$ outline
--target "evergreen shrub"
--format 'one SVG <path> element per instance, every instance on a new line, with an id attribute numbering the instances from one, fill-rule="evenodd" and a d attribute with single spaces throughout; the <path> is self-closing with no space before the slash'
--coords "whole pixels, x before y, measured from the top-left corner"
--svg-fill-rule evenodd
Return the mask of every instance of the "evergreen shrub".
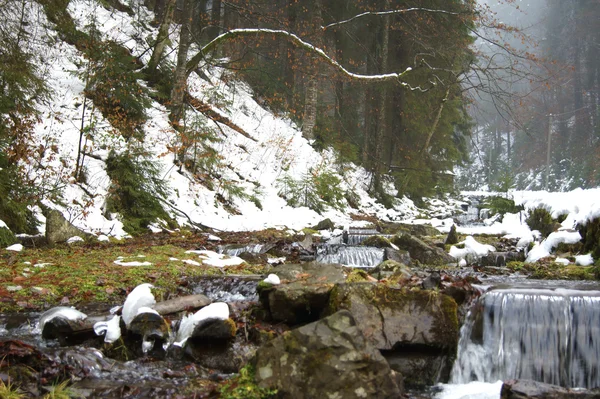
<path id="1" fill-rule="evenodd" d="M 110 194 L 107 200 L 107 213 L 115 212 L 122 215 L 125 230 L 131 234 L 139 234 L 145 232 L 149 224 L 159 219 L 168 220 L 169 216 L 162 206 L 160 199 L 165 199 L 168 193 L 164 183 L 159 176 L 159 169 L 148 159 L 141 154 L 129 151 L 119 154 L 112 150 L 106 161 L 106 171 L 111 180 Z"/>
<path id="2" fill-rule="evenodd" d="M 529 216 L 526 220 L 527 224 L 531 230 L 539 230 L 543 237 L 547 237 L 551 233 L 554 231 L 554 227 L 555 223 L 550 213 L 545 207 L 539 207 L 532 210 Z"/>

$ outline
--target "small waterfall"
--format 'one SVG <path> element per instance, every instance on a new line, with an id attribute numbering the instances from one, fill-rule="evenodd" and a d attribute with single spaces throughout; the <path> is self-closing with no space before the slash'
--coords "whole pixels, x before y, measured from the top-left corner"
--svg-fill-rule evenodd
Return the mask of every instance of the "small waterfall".
<path id="1" fill-rule="evenodd" d="M 218 253 L 223 254 L 230 256 L 237 256 L 245 252 L 254 254 L 258 254 L 263 253 L 266 246 L 262 244 L 251 244 L 247 245 L 223 245 L 218 247 L 217 250 Z"/>
<path id="2" fill-rule="evenodd" d="M 385 253 L 384 249 L 371 247 L 352 247 L 341 245 L 324 245 L 317 248 L 316 261 L 322 263 L 339 263 L 347 266 L 356 267 L 363 267 L 367 268 L 376 266 L 384 261 Z"/>
<path id="3" fill-rule="evenodd" d="M 492 290 L 481 296 L 470 313 L 461 331 L 457 358 L 452 373 L 452 382 L 462 384 L 474 381 L 493 382 L 497 380 L 518 379 L 528 379 L 568 387 L 594 388 L 600 386 L 600 292 L 558 289 L 515 289 Z"/>

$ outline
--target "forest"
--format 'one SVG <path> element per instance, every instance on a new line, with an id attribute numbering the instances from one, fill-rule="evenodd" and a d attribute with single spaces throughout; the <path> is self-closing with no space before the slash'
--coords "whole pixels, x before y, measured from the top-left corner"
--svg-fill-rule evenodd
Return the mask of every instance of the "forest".
<path id="1" fill-rule="evenodd" d="M 144 124 L 151 120 L 148 111 L 154 101 L 167 108 L 171 130 L 177 138 L 169 148 L 180 171 L 185 169 L 210 189 L 221 176 L 218 152 L 211 143 L 224 140 L 223 125 L 252 140 L 253 135 L 217 108 L 228 106 L 222 98 L 196 98 L 188 88 L 190 76 L 208 81 L 207 68 L 218 67 L 250 85 L 254 99 L 272 113 L 290 119 L 318 152 L 329 148 L 341 170 L 346 162 L 362 166 L 368 173 L 368 191 L 386 206 L 391 206 L 393 198 L 407 196 L 417 201 L 458 189 L 486 189 L 502 191 L 515 188 L 563 190 L 597 185 L 598 171 L 599 4 L 594 1 L 541 1 L 527 5 L 511 0 L 491 5 L 469 0 L 392 1 L 388 0 L 341 1 L 311 0 L 252 2 L 241 0 L 151 0 L 122 3 L 117 0 L 98 2 L 102 7 L 126 13 L 136 20 L 150 12 L 152 34 L 138 34 L 136 51 L 126 43 L 103 38 L 93 14 L 85 23 L 69 15 L 69 0 L 3 0 L 0 54 L 0 176 L 0 217 L 16 231 L 31 231 L 32 217 L 28 206 L 61 197 L 59 184 L 48 187 L 46 162 L 60 158 L 51 139 L 42 144 L 34 138 L 35 126 L 44 118 L 39 107 L 56 94 L 48 85 L 43 55 L 30 26 L 41 18 L 54 26 L 59 39 L 81 52 L 74 74 L 84 83 L 76 160 L 51 172 L 85 187 L 89 158 L 101 159 L 112 184 L 105 210 L 136 215 L 133 230 L 166 215 L 160 199 L 165 193 L 156 170 L 146 157 Z M 121 140 L 120 148 L 104 142 L 107 156 L 94 155 L 92 143 L 99 140 L 96 113 L 110 124 L 111 134 Z M 339 202 L 343 194 L 325 190 L 318 195 Z M 336 176 L 323 176 L 322 187 L 336 187 Z M 244 196 L 243 190 L 231 183 L 228 194 Z"/>

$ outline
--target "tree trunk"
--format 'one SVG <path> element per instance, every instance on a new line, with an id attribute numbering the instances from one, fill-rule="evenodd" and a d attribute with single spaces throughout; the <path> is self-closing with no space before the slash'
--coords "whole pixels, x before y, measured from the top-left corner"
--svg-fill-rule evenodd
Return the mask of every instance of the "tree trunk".
<path id="1" fill-rule="evenodd" d="M 379 190 L 381 185 L 380 177 L 382 173 L 386 172 L 383 154 L 384 140 L 387 124 L 386 122 L 388 95 L 387 83 L 382 84 L 378 107 L 377 122 L 377 128 L 375 140 L 375 151 L 374 155 L 375 159 L 374 178 L 375 190 Z M 380 72 L 383 74 L 387 72 L 388 64 L 389 36 L 390 16 L 386 14 L 383 18 L 381 49 L 381 67 Z M 390 8 L 390 0 L 385 0 L 384 9 L 386 10 Z"/>
<path id="2" fill-rule="evenodd" d="M 442 113 L 446 103 L 449 97 L 450 91 L 450 87 L 448 87 L 442 100 L 432 126 L 427 137 L 425 142 L 420 152 L 422 153 L 428 150 L 433 136 L 436 130 L 438 125 L 441 118 Z"/>
<path id="3" fill-rule="evenodd" d="M 309 140 L 314 139 L 314 128 L 316 124 L 317 115 L 318 93 L 319 58 L 315 55 L 310 55 L 310 61 L 311 67 L 314 68 L 314 74 L 310 77 L 306 85 L 305 98 L 305 104 L 302 129 L 303 137 Z M 313 16 L 314 30 L 315 34 L 314 45 L 317 47 L 322 48 L 323 42 L 323 34 L 320 28 L 323 24 L 322 13 L 322 7 L 321 0 L 315 0 L 314 3 Z"/>
<path id="4" fill-rule="evenodd" d="M 148 64 L 147 71 L 149 76 L 154 75 L 155 71 L 159 64 L 168 40 L 169 34 L 169 29 L 173 19 L 174 10 L 176 4 L 176 0 L 168 0 L 159 29 L 151 58 Z"/>
<path id="5" fill-rule="evenodd" d="M 192 0 L 185 0 L 184 5 L 184 10 L 183 14 L 185 17 L 182 23 L 180 32 L 179 45 L 177 59 L 177 64 L 175 72 L 175 79 L 171 94 L 171 100 L 170 121 L 172 125 L 179 130 L 184 111 L 184 101 L 187 85 L 187 78 L 188 74 L 186 68 L 187 57 L 191 39 L 191 21 L 193 16 L 192 9 Z"/>

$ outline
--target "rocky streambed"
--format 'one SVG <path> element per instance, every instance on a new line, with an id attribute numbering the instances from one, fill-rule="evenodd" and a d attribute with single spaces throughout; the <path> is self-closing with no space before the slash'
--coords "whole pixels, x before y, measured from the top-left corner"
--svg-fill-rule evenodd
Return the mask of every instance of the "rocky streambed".
<path id="1" fill-rule="evenodd" d="M 177 260 L 178 272 L 193 269 L 170 285 L 164 280 L 167 266 L 129 266 L 127 274 L 135 267 L 139 282 L 155 284 L 152 294 L 159 299 L 145 310 L 128 317 L 128 306 L 109 312 L 113 304 L 121 305 L 135 285 L 106 303 L 95 302 L 94 306 L 55 297 L 39 304 L 40 310 L 4 313 L 0 318 L 0 376 L 4 383 L 28 397 L 37 397 L 59 388 L 84 397 L 279 397 L 300 398 L 333 397 L 342 398 L 433 397 L 432 385 L 454 379 L 457 354 L 463 360 L 461 326 L 469 324 L 472 332 L 484 324 L 471 322 L 469 310 L 487 306 L 480 298 L 491 285 L 514 284 L 515 272 L 523 272 L 522 266 L 508 263 L 522 258 L 511 243 L 494 237 L 485 237 L 499 250 L 460 267 L 447 254 L 446 237 L 424 226 L 389 225 L 377 228 L 341 231 L 327 242 L 309 237 L 276 237 L 264 233 L 229 244 L 204 240 L 202 249 L 188 250 L 201 258 Z M 86 318 L 55 317 L 42 324 L 49 314 L 41 312 L 61 302 L 76 306 Z M 98 335 L 93 324 L 113 322 L 120 337 L 108 343 L 108 327 Z M 206 267 L 203 261 L 227 261 L 234 258 L 246 261 L 240 265 Z M 506 385 L 504 397 L 529 397 L 510 393 L 511 385 L 523 390 L 523 384 Z M 206 312 L 211 306 L 224 304 L 227 314 Z M 486 349 L 484 334 L 474 334 L 472 341 Z M 203 258 L 208 248 L 224 256 Z M 498 371 L 493 377 L 508 379 L 513 375 Z M 535 389 L 547 392 L 555 388 L 535 385 Z M 466 383 L 473 378 L 469 375 L 457 383 Z M 519 364 L 515 357 L 504 363 Z M 588 378 L 593 389 L 594 376 Z M 577 319 L 588 317 L 578 313 Z"/>

